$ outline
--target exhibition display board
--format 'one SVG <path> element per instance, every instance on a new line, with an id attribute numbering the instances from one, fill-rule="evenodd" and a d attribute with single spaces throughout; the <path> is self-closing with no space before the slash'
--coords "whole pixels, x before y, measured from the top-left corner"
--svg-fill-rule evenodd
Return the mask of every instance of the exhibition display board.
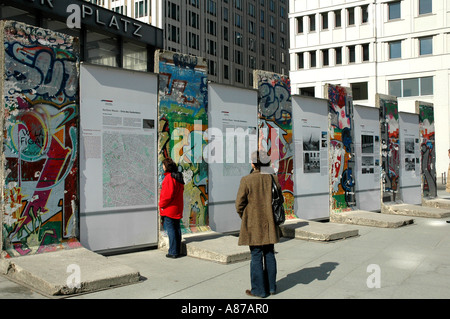
<path id="1" fill-rule="evenodd" d="M 96 251 L 157 243 L 158 237 L 157 220 L 157 104 L 158 80 L 155 74 L 139 72 L 107 67 L 82 64 L 80 72 L 80 114 L 81 139 L 80 153 L 81 157 L 80 172 L 81 187 L 80 202 L 81 213 L 80 220 L 80 230 L 81 242 L 85 247 Z"/>
<path id="2" fill-rule="evenodd" d="M 354 105 L 354 125 L 355 155 L 356 166 L 355 164 L 355 195 L 358 209 L 370 211 L 381 211 L 380 169 L 380 135 L 379 112 L 378 108 L 364 106 Z"/>
<path id="3" fill-rule="evenodd" d="M 207 137 L 208 145 L 203 154 L 208 156 L 209 178 L 209 219 L 211 230 L 222 232 L 236 231 L 240 229 L 241 220 L 236 212 L 235 201 L 241 178 L 251 172 L 250 154 L 257 149 L 257 91 L 212 83 L 208 86 L 209 106 L 209 125 Z"/>
<path id="4" fill-rule="evenodd" d="M 421 204 L 422 200 L 421 191 L 420 160 L 420 151 L 419 124 L 419 118 L 418 114 L 411 113 L 399 112 L 400 138 L 400 157 L 401 161 L 400 166 L 400 189 L 402 201 L 408 204 Z"/>
<path id="5" fill-rule="evenodd" d="M 295 214 L 298 218 L 310 220 L 324 219 L 329 217 L 329 178 L 328 155 L 328 105 L 327 100 L 301 96 L 292 96 L 293 128 L 293 136 L 295 152 L 294 155 L 294 202 Z"/>

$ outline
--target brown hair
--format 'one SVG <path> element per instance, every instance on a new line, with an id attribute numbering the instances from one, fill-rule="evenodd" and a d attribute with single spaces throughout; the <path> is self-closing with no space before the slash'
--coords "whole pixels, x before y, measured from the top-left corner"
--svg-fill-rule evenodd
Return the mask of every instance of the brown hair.
<path id="1" fill-rule="evenodd" d="M 177 172 L 178 170 L 177 164 L 170 158 L 165 158 L 162 162 L 162 163 L 165 167 L 165 172 L 173 173 L 171 172 Z"/>
<path id="2" fill-rule="evenodd" d="M 268 156 L 266 151 L 262 150 L 261 151 L 257 151 L 253 152 L 251 156 L 251 160 L 255 167 L 258 169 L 261 167 L 271 166 L 270 165 L 270 157 Z"/>

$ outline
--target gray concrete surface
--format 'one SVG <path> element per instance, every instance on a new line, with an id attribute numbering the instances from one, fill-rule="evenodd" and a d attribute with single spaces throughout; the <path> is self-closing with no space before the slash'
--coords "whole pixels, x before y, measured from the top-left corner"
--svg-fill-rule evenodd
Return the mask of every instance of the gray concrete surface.
<path id="1" fill-rule="evenodd" d="M 405 299 L 428 298 L 450 299 L 450 225 L 445 218 L 432 218 L 414 217 L 414 224 L 396 228 L 373 227 L 356 225 L 360 235 L 343 240 L 329 241 L 315 241 L 284 238 L 280 243 L 275 246 L 278 271 L 277 278 L 278 293 L 263 300 L 292 299 L 312 299 L 333 298 L 340 299 L 363 298 Z M 164 250 L 156 249 L 107 257 L 108 262 L 138 270 L 141 277 L 139 282 L 89 293 L 69 296 L 68 299 L 114 299 L 118 298 L 149 299 L 180 299 L 184 300 L 207 299 L 211 300 L 234 299 L 255 299 L 246 295 L 244 291 L 250 287 L 250 260 L 226 264 L 197 258 L 187 257 L 168 259 Z M 0 276 L 0 298 L 30 299 L 55 297 L 41 295 L 31 287 Z M 81 268 L 81 277 L 90 276 L 91 270 Z"/>
<path id="2" fill-rule="evenodd" d="M 358 236 L 358 229 L 347 225 L 342 225 L 326 222 L 327 223 L 304 220 L 300 219 L 288 220 L 281 226 L 283 237 L 316 241 L 332 241 Z"/>
<path id="3" fill-rule="evenodd" d="M 346 212 L 334 213 L 330 215 L 330 222 L 357 225 L 376 227 L 395 228 L 411 224 L 414 222 L 414 219 L 410 217 L 392 215 L 366 211 L 360 210 L 355 210 Z"/>

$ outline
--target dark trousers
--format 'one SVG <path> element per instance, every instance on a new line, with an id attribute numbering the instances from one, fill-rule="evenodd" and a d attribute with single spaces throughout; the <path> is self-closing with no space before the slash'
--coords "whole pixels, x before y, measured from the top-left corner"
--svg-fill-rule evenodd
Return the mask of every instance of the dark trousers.
<path id="1" fill-rule="evenodd" d="M 175 256 L 176 256 L 180 255 L 181 243 L 181 230 L 180 219 L 175 219 L 164 216 L 164 227 L 167 232 L 167 233 L 169 240 L 169 249 L 168 254 Z"/>
<path id="2" fill-rule="evenodd" d="M 251 254 L 251 262 L 250 266 L 251 278 L 251 293 L 256 296 L 265 297 L 272 293 L 276 293 L 276 278 L 277 268 L 274 249 L 274 244 L 258 246 L 250 246 Z"/>

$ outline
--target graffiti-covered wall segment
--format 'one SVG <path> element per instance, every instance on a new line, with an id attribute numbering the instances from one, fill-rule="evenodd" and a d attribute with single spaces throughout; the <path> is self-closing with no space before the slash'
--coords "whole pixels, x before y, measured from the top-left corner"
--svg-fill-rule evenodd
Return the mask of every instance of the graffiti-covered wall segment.
<path id="1" fill-rule="evenodd" d="M 2 248 L 10 257 L 45 252 L 67 247 L 80 246 L 76 238 L 78 231 L 78 179 L 77 175 L 78 163 L 77 149 L 78 93 L 78 65 L 77 42 L 73 37 L 11 21 L 1 21 L 0 28 L 2 41 L 0 66 L 3 74 L 1 83 L 3 152 L 2 168 Z"/>
<path id="2" fill-rule="evenodd" d="M 162 161 L 165 157 L 171 157 L 177 164 L 183 175 L 185 183 L 184 198 L 184 210 L 182 222 L 182 228 L 184 232 L 193 232 L 209 230 L 208 198 L 208 166 L 203 156 L 203 150 L 206 144 L 204 132 L 208 129 L 207 107 L 208 103 L 207 76 L 207 68 L 206 59 L 167 51 L 163 52 L 157 51 L 155 68 L 159 74 L 159 103 L 158 112 L 159 122 L 158 159 L 160 184 L 163 176 Z"/>

